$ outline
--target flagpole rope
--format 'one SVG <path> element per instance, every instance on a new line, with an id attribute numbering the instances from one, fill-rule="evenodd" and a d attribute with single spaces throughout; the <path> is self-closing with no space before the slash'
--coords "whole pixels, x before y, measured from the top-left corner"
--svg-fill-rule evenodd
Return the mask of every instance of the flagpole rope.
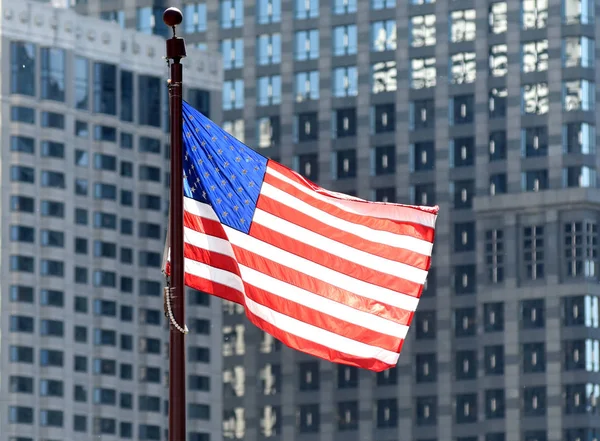
<path id="1" fill-rule="evenodd" d="M 171 308 L 171 295 L 174 288 L 168 287 L 170 286 L 165 286 L 164 289 L 165 303 L 169 320 L 172 325 L 179 331 L 184 334 L 188 334 L 189 331 L 186 324 L 185 326 L 185 322 L 183 329 L 176 321 Z"/>

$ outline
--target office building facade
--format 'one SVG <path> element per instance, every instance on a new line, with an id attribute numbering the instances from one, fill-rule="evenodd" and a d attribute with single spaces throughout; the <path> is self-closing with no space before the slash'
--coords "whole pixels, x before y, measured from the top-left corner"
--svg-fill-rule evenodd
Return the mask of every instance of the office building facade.
<path id="1" fill-rule="evenodd" d="M 171 2 L 185 13 L 183 29 L 187 44 L 222 51 L 224 72 L 223 126 L 261 152 L 288 165 L 324 187 L 370 199 L 441 206 L 432 271 L 397 369 L 377 375 L 320 361 L 285 349 L 246 322 L 241 308 L 225 304 L 223 316 L 224 439 L 428 441 L 580 441 L 598 438 L 597 407 L 599 367 L 597 229 L 600 197 L 597 188 L 596 37 L 595 0 L 367 0 L 209 0 L 205 2 Z M 149 2 L 111 4 L 90 0 L 75 7 L 97 15 L 123 17 L 123 25 L 160 33 L 141 19 L 154 13 Z"/>
<path id="2" fill-rule="evenodd" d="M 1 441 L 118 440 L 163 440 L 167 429 L 168 325 L 163 313 L 163 279 L 161 268 L 167 221 L 169 170 L 167 71 L 164 39 L 122 29 L 115 24 L 38 3 L 5 1 L 1 3 L 0 36 L 3 63 L 0 77 L 2 162 L 2 293 L 0 331 L 0 409 Z M 219 439 L 221 431 L 221 395 L 220 332 L 221 305 L 198 292 L 189 292 L 188 308 L 189 440 Z M 220 118 L 221 67 L 218 55 L 189 50 L 191 59 L 186 65 L 186 99 L 209 114 Z"/>

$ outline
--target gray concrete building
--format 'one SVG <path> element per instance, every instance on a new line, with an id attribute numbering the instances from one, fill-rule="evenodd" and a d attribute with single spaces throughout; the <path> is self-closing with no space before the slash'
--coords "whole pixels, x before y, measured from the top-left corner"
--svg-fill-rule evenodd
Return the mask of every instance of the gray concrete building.
<path id="1" fill-rule="evenodd" d="M 193 2 L 110 1 L 88 0 L 75 6 L 79 11 L 106 17 L 151 33 L 165 32 L 147 18 L 173 4 L 185 13 L 184 31 L 187 44 L 222 52 L 225 75 L 222 104 L 224 127 L 263 153 L 288 165 L 325 187 L 366 198 L 440 206 L 433 270 L 397 369 L 377 375 L 316 360 L 286 349 L 247 323 L 241 308 L 225 304 L 223 315 L 223 438 L 246 440 L 393 441 L 593 441 L 600 436 L 597 401 L 600 390 L 600 355 L 598 321 L 598 230 L 600 194 L 597 188 L 596 35 L 595 0 L 212 0 Z"/>
<path id="2" fill-rule="evenodd" d="M 167 71 L 164 59 L 165 40 L 122 29 L 118 25 L 35 2 L 0 1 L 0 92 L 1 186 L 1 236 L 0 383 L 0 441 L 59 441 L 164 440 L 167 427 L 168 329 L 163 310 L 161 262 L 166 230 L 169 174 Z M 198 441 L 221 437 L 221 334 L 221 305 L 199 292 L 188 293 L 189 329 L 189 440 Z M 219 55 L 190 50 L 190 61 L 186 63 L 186 99 L 220 119 L 221 64 Z"/>

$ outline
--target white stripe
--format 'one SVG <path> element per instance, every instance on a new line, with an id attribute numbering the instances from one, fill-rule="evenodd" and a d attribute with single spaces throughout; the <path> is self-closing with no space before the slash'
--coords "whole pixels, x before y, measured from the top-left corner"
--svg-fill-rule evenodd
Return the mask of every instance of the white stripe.
<path id="1" fill-rule="evenodd" d="M 230 272 L 211 267 L 205 264 L 188 259 L 185 259 L 185 272 L 209 280 L 226 285 L 241 292 L 245 298 L 245 306 L 254 314 L 269 323 L 285 332 L 328 347 L 332 349 L 365 359 L 376 359 L 391 365 L 396 365 L 399 355 L 397 353 L 344 337 L 282 314 L 255 302 L 246 296 L 241 279 L 237 276 Z"/>
<path id="2" fill-rule="evenodd" d="M 184 229 L 184 239 L 185 243 L 231 257 L 235 259 L 235 255 L 231 246 L 230 242 L 224 239 L 202 233 L 186 227 Z"/>
<path id="3" fill-rule="evenodd" d="M 205 203 L 200 202 L 188 197 L 184 197 L 184 210 L 194 215 L 199 216 L 215 221 L 220 222 L 218 217 L 210 205 Z"/>
<path id="4" fill-rule="evenodd" d="M 351 213 L 389 219 L 398 221 L 411 222 L 429 227 L 434 228 L 436 223 L 437 215 L 413 208 L 409 206 L 405 206 L 398 204 L 383 204 L 343 200 L 328 197 L 306 187 L 301 185 L 277 171 L 268 166 L 266 172 L 271 175 L 293 186 L 303 192 L 324 202 L 334 205 L 343 210 Z"/>
<path id="5" fill-rule="evenodd" d="M 272 310 L 253 301 L 246 297 L 246 307 L 257 316 L 289 334 L 295 335 L 318 344 L 323 345 L 334 350 L 365 359 L 376 359 L 390 365 L 395 365 L 399 357 L 399 354 L 353 340 L 308 324 Z"/>
<path id="6" fill-rule="evenodd" d="M 263 183 L 261 193 L 270 198 L 291 208 L 299 211 L 315 219 L 338 229 L 352 234 L 367 240 L 416 252 L 427 256 L 431 256 L 433 244 L 427 241 L 407 235 L 403 235 L 387 231 L 373 229 L 365 225 L 358 224 L 339 218 L 313 206 L 267 183 Z"/>
<path id="7" fill-rule="evenodd" d="M 280 249 L 227 226 L 223 225 L 229 240 L 232 244 L 263 257 L 283 264 L 288 267 L 320 280 L 326 283 L 381 303 L 411 311 L 415 311 L 419 300 L 418 298 L 359 280 L 347 275 L 322 266 L 311 261 Z M 188 198 L 184 205 L 186 210 L 203 217 L 214 216 L 214 212 L 209 205 Z"/>
<path id="8" fill-rule="evenodd" d="M 184 271 L 186 273 L 219 283 L 244 293 L 244 286 L 240 277 L 230 271 L 219 269 L 191 259 L 186 258 L 184 261 Z"/>
<path id="9" fill-rule="evenodd" d="M 287 283 L 245 266 L 239 265 L 241 275 L 244 282 L 266 291 L 271 295 L 284 298 L 312 309 L 323 312 L 352 324 L 373 330 L 384 334 L 403 339 L 407 336 L 408 327 L 366 312 L 361 311 L 348 306 L 315 294 Z"/>
<path id="10" fill-rule="evenodd" d="M 427 271 L 399 262 L 393 261 L 371 253 L 365 252 L 318 234 L 259 209 L 256 209 L 253 221 L 272 230 L 283 234 L 291 238 L 297 239 L 306 244 L 317 248 L 325 252 L 360 265 L 374 270 L 383 272 L 396 277 L 401 274 L 404 279 L 423 284 L 427 276 Z"/>

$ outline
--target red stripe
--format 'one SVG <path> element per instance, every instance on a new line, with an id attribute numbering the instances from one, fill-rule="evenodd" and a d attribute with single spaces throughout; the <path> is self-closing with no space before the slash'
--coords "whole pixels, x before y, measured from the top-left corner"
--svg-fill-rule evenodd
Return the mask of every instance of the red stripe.
<path id="1" fill-rule="evenodd" d="M 415 237 L 433 243 L 434 235 L 434 228 L 406 221 L 399 221 L 351 213 L 315 197 L 300 190 L 294 186 L 268 173 L 266 173 L 263 181 L 319 209 L 337 217 L 356 224 L 367 226 L 376 230 L 391 232 L 397 234 Z M 268 166 L 307 188 L 313 191 L 315 190 L 301 182 L 295 174 L 285 167 L 270 160 Z M 413 208 L 418 210 L 418 207 Z M 408 210 L 412 208 L 405 208 Z"/>
<path id="2" fill-rule="evenodd" d="M 250 321 L 258 327 L 271 335 L 293 349 L 334 362 L 346 364 L 378 372 L 394 367 L 379 360 L 371 358 L 363 358 L 333 350 L 328 346 L 314 342 L 286 332 L 257 316 L 245 307 L 246 314 Z M 185 273 L 185 282 L 187 286 L 240 304 L 245 305 L 242 293 L 230 287 Z M 397 353 L 401 351 L 403 342 L 401 339 Z M 249 289 L 253 289 L 249 285 L 245 285 Z"/>
<path id="3" fill-rule="evenodd" d="M 362 281 L 415 297 L 420 297 L 423 285 L 403 279 L 399 277 L 371 269 L 328 253 L 322 250 L 303 243 L 299 240 L 294 239 L 256 223 L 253 223 L 250 232 L 251 236 L 291 253 L 307 259 L 326 267 Z M 205 218 L 186 212 L 185 221 L 185 226 L 204 234 L 220 229 L 226 238 L 226 234 L 219 222 Z M 199 257 L 194 259 L 207 263 L 206 258 Z M 329 289 L 330 285 L 326 283 L 324 289 Z M 268 269 L 265 271 L 255 268 L 260 271 L 268 274 Z M 223 270 L 229 267 L 218 266 Z"/>
<path id="4" fill-rule="evenodd" d="M 311 261 L 315 263 L 358 280 L 401 293 L 417 297 L 419 296 L 423 287 L 422 285 L 390 274 L 375 270 L 345 259 L 327 252 L 323 250 L 304 243 L 300 240 L 294 239 L 254 222 L 251 227 L 250 232 L 251 236 L 270 244 L 290 253 Z"/>
<path id="5" fill-rule="evenodd" d="M 184 258 L 203 263 L 216 268 L 233 273 L 240 277 L 241 277 L 237 262 L 234 258 L 214 251 L 210 251 L 204 248 L 185 243 L 184 250 Z"/>
<path id="6" fill-rule="evenodd" d="M 233 247 L 238 263 L 281 281 L 361 311 L 373 314 L 400 324 L 409 325 L 412 320 L 413 312 L 409 311 L 373 300 L 334 286 L 279 263 L 236 246 Z"/>
<path id="7" fill-rule="evenodd" d="M 359 250 L 391 260 L 409 265 L 420 269 L 427 270 L 430 264 L 430 257 L 416 252 L 377 242 L 373 242 L 322 222 L 296 209 L 281 203 L 267 196 L 261 194 L 258 200 L 257 208 L 308 230 Z"/>
<path id="8" fill-rule="evenodd" d="M 403 343 L 403 339 L 389 335 L 352 323 L 343 320 L 328 314 L 322 311 L 316 310 L 276 295 L 247 283 L 245 283 L 246 295 L 255 302 L 275 311 L 297 320 L 341 336 L 370 345 L 379 347 L 392 352 L 398 352 Z"/>
<path id="9" fill-rule="evenodd" d="M 199 216 L 186 211 L 184 211 L 184 226 L 199 232 L 202 232 L 208 235 L 223 239 L 228 240 L 228 237 L 221 223 L 216 221 Z"/>

